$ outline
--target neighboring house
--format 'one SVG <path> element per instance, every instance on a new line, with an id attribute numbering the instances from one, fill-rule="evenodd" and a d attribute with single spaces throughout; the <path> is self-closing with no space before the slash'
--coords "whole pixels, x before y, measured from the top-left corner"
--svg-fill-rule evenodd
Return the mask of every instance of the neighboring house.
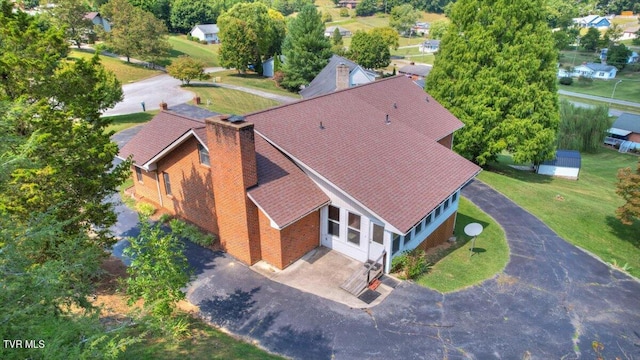
<path id="1" fill-rule="evenodd" d="M 607 130 L 607 135 L 604 140 L 604 143 L 614 146 L 619 146 L 619 152 L 627 152 L 628 150 L 640 148 L 640 115 L 628 113 L 623 113 L 616 119 L 611 128 Z"/>
<path id="2" fill-rule="evenodd" d="M 334 33 L 336 28 L 338 29 L 342 37 L 348 37 L 352 35 L 352 33 L 347 29 L 337 26 L 330 26 L 325 29 L 324 36 L 327 37 L 332 37 Z"/>
<path id="3" fill-rule="evenodd" d="M 399 76 L 243 116 L 188 117 L 169 111 L 160 112 L 119 152 L 119 158 L 133 157 L 132 171 L 136 197 L 148 201 L 217 235 L 222 248 L 242 262 L 250 265 L 262 260 L 282 270 L 317 246 L 325 246 L 362 262 L 370 260 L 382 265 L 385 272 L 389 271 L 392 258 L 414 248 L 428 249 L 445 242 L 453 235 L 461 188 L 475 177 L 481 169 L 451 150 L 454 132 L 464 126 L 458 119 L 408 79 Z"/>
<path id="4" fill-rule="evenodd" d="M 274 76 L 275 71 L 274 66 L 274 57 L 271 57 L 262 63 L 263 72 L 263 76 L 268 77 L 270 78 Z M 283 64 L 285 60 L 285 56 L 283 55 L 279 55 L 279 57 L 281 64 Z"/>
<path id="5" fill-rule="evenodd" d="M 629 28 L 625 29 L 622 35 L 621 40 L 625 40 L 638 38 L 637 37 L 637 33 L 640 28 L 640 27 L 632 27 L 634 28 Z"/>
<path id="6" fill-rule="evenodd" d="M 565 69 L 561 68 L 558 69 L 558 77 L 585 77 L 599 79 L 612 79 L 616 77 L 617 73 L 617 68 L 613 66 L 604 64 L 592 63 L 587 63 L 574 67 L 571 72 L 570 72 Z"/>
<path id="7" fill-rule="evenodd" d="M 310 84 L 299 92 L 301 96 L 305 99 L 334 92 L 340 90 L 368 83 L 375 81 L 377 76 L 375 72 L 370 71 L 363 68 L 357 64 L 343 57 L 334 54 L 330 59 L 328 63 L 312 81 Z"/>
<path id="8" fill-rule="evenodd" d="M 430 65 L 415 65 L 413 62 L 410 64 L 402 67 L 398 69 L 398 73 L 404 75 L 413 79 L 414 80 L 420 80 L 425 79 L 433 67 Z"/>
<path id="9" fill-rule="evenodd" d="M 351 9 L 355 9 L 358 3 L 358 1 L 354 0 L 340 0 L 338 3 L 338 7 L 345 7 Z"/>
<path id="10" fill-rule="evenodd" d="M 581 156 L 579 151 L 571 150 L 557 150 L 555 158 L 552 160 L 548 160 L 539 165 L 537 171 L 538 174 L 554 176 L 559 177 L 576 180 L 578 179 L 581 166 Z"/>
<path id="11" fill-rule="evenodd" d="M 591 15 L 583 17 L 573 19 L 573 22 L 577 25 L 581 27 L 607 28 L 611 25 L 610 21 L 606 18 L 598 15 Z"/>
<path id="12" fill-rule="evenodd" d="M 627 61 L 628 64 L 639 62 L 639 56 L 637 52 L 633 51 L 632 51 Z M 608 48 L 603 48 L 602 50 L 601 48 L 600 59 L 602 62 L 606 62 L 608 52 Z"/>
<path id="13" fill-rule="evenodd" d="M 438 51 L 440 43 L 440 40 L 427 40 L 425 41 L 419 45 L 419 51 L 422 53 L 432 53 Z"/>
<path id="14" fill-rule="evenodd" d="M 218 43 L 219 39 L 218 35 L 220 30 L 216 24 L 200 24 L 194 26 L 192 30 L 190 31 L 190 35 L 197 38 L 202 41 L 206 41 L 208 43 Z"/>
<path id="15" fill-rule="evenodd" d="M 426 22 L 416 22 L 416 24 L 411 28 L 413 33 L 420 35 L 425 35 L 429 33 L 430 25 L 430 23 Z"/>
<path id="16" fill-rule="evenodd" d="M 111 29 L 110 22 L 106 19 L 101 16 L 100 13 L 96 12 L 91 12 L 86 14 L 85 14 L 84 18 L 90 20 L 94 25 L 95 26 L 99 26 L 103 28 L 108 33 Z"/>

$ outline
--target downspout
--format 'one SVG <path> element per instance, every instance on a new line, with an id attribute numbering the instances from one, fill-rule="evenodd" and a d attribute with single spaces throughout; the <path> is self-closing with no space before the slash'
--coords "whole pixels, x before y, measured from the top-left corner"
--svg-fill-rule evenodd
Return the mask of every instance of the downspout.
<path id="1" fill-rule="evenodd" d="M 156 169 L 155 174 L 155 176 L 157 188 L 158 193 L 159 201 L 161 207 L 165 207 L 163 205 L 162 195 L 161 197 L 161 191 L 159 183 L 158 171 Z"/>

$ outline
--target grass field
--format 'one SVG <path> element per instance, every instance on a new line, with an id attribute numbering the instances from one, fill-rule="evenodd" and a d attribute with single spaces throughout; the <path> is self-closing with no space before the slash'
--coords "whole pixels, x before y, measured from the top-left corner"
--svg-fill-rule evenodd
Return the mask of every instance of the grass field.
<path id="1" fill-rule="evenodd" d="M 565 99 L 574 102 L 589 104 L 596 106 L 599 105 L 607 105 L 610 109 L 614 109 L 619 110 L 625 112 L 640 113 L 640 107 L 636 107 L 614 104 L 609 105 L 608 103 L 594 100 L 586 99 L 575 97 L 563 95 L 558 95 L 560 100 Z"/>
<path id="2" fill-rule="evenodd" d="M 188 90 L 196 93 L 201 98 L 202 102 L 201 106 L 215 112 L 231 114 L 245 114 L 279 105 L 276 101 L 239 91 L 214 86 L 204 85 L 196 85 L 188 87 Z"/>
<path id="3" fill-rule="evenodd" d="M 509 259 L 509 250 L 503 229 L 490 217 L 465 198 L 461 198 L 456 223 L 455 233 L 458 238 L 454 250 L 432 267 L 431 271 L 415 280 L 419 284 L 443 292 L 449 292 L 459 290 L 479 283 L 494 276 L 503 270 Z M 466 225 L 473 222 L 480 223 L 484 228 L 482 234 L 476 238 L 473 255 L 470 257 L 470 238 L 464 234 L 463 230 Z"/>
<path id="4" fill-rule="evenodd" d="M 582 154 L 582 165 L 579 181 L 554 178 L 516 170 L 509 167 L 510 157 L 500 156 L 500 163 L 491 164 L 490 171 L 483 171 L 478 178 L 502 193 L 536 216 L 566 240 L 600 257 L 603 261 L 620 265 L 628 264 L 631 268 L 630 273 L 636 277 L 640 277 L 640 222 L 636 222 L 633 226 L 622 225 L 615 217 L 615 209 L 624 202 L 615 193 L 616 176 L 618 169 L 626 167 L 634 168 L 639 158 L 633 155 L 623 154 L 604 148 L 598 154 Z"/>
<path id="5" fill-rule="evenodd" d="M 106 131 L 112 131 L 115 133 L 137 125 L 145 123 L 151 120 L 159 111 L 155 110 L 156 111 L 151 111 L 131 114 L 108 117 L 107 118 L 112 120 L 112 124 L 107 127 Z"/>
<path id="6" fill-rule="evenodd" d="M 563 90 L 609 98 L 611 98 L 612 94 L 614 99 L 636 102 L 640 102 L 640 73 L 623 72 L 618 72 L 618 76 L 614 79 L 610 80 L 601 80 L 595 79 L 590 83 L 583 84 L 576 80 L 572 85 L 565 85 L 559 84 L 558 88 Z M 614 85 L 615 87 L 615 92 L 613 95 Z M 621 79 L 623 82 L 618 83 Z"/>
<path id="7" fill-rule="evenodd" d="M 188 40 L 185 35 L 173 35 L 169 37 L 169 41 L 173 48 L 166 62 L 168 63 L 172 60 L 177 58 L 183 55 L 187 55 L 193 58 L 198 59 L 204 62 L 206 67 L 214 67 L 219 66 L 218 53 L 219 45 L 215 44 L 206 45 L 196 42 Z"/>
<path id="8" fill-rule="evenodd" d="M 298 94 L 287 91 L 278 87 L 273 79 L 263 77 L 253 73 L 248 73 L 243 75 L 234 70 L 226 70 L 224 71 L 212 73 L 212 77 L 220 77 L 220 82 L 257 89 L 276 94 L 299 98 L 301 97 Z"/>
<path id="9" fill-rule="evenodd" d="M 117 79 L 123 84 L 130 83 L 161 74 L 161 71 L 154 70 L 138 65 L 119 60 L 119 59 L 101 55 L 100 58 L 101 62 L 106 69 L 111 71 L 115 74 Z M 72 50 L 69 55 L 70 58 L 82 58 L 88 60 L 92 58 L 94 54 L 91 52 Z"/>

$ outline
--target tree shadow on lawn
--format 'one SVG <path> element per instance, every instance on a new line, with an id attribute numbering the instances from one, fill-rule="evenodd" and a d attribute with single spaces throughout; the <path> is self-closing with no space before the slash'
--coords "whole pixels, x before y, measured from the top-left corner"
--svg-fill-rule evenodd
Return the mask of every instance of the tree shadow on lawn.
<path id="1" fill-rule="evenodd" d="M 552 176 L 542 175 L 536 173 L 532 170 L 519 170 L 511 167 L 508 165 L 516 165 L 512 164 L 495 162 L 487 165 L 483 168 L 486 171 L 509 177 L 510 178 L 524 182 L 531 183 L 536 183 L 543 184 L 550 183 L 553 178 Z"/>
<path id="2" fill-rule="evenodd" d="M 625 225 L 621 223 L 619 219 L 614 216 L 610 215 L 606 217 L 606 222 L 609 227 L 610 231 L 617 237 L 622 240 L 630 243 L 635 247 L 640 249 L 640 220 L 636 220 L 632 225 Z"/>

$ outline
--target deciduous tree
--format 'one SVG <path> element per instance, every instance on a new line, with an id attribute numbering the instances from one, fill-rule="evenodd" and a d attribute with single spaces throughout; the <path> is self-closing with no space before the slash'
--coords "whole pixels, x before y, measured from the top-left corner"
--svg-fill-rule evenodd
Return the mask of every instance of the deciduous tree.
<path id="1" fill-rule="evenodd" d="M 580 39 L 580 43 L 581 47 L 587 51 L 595 51 L 598 47 L 601 35 L 599 30 L 595 29 L 597 28 L 590 27 L 585 35 Z"/>
<path id="2" fill-rule="evenodd" d="M 376 27 L 371 30 L 370 33 L 375 36 L 380 36 L 381 39 L 383 39 L 384 43 L 391 49 L 397 50 L 399 46 L 399 37 L 398 32 L 390 27 Z"/>
<path id="3" fill-rule="evenodd" d="M 369 33 L 362 31 L 357 31 L 352 38 L 351 45 L 349 51 L 349 58 L 365 68 L 371 69 L 375 69 L 388 66 L 390 62 L 390 54 L 389 47 L 380 34 L 374 33 Z"/>
<path id="4" fill-rule="evenodd" d="M 593 108 L 576 106 L 564 99 L 560 104 L 560 123 L 558 131 L 558 148 L 575 150 L 592 153 L 597 152 L 602 146 L 603 135 L 607 129 L 611 127 L 608 112 L 608 107 L 604 106 L 598 106 Z"/>
<path id="5" fill-rule="evenodd" d="M 209 24 L 216 23 L 218 17 L 223 10 L 220 2 L 214 2 L 207 0 L 176 0 L 171 4 L 170 17 L 170 22 L 173 29 L 182 33 L 188 33 L 196 24 Z"/>
<path id="6" fill-rule="evenodd" d="M 640 220 L 640 160 L 634 173 L 630 168 L 619 169 L 617 177 L 618 181 L 616 193 L 624 199 L 625 204 L 617 209 L 616 214 L 622 223 L 626 225 L 632 225 L 635 220 Z"/>
<path id="7" fill-rule="evenodd" d="M 51 7 L 52 20 L 66 30 L 67 38 L 75 44 L 79 49 L 81 46 L 82 38 L 87 36 L 93 30 L 93 23 L 84 16 L 89 12 L 89 7 L 82 0 L 54 0 L 55 7 Z"/>
<path id="8" fill-rule="evenodd" d="M 112 22 L 111 31 L 107 32 L 100 32 L 106 43 L 118 54 L 126 57 L 129 62 L 131 57 L 136 56 L 144 60 L 154 61 L 158 58 L 166 55 L 171 47 L 168 42 L 167 37 L 167 30 L 164 24 L 150 13 L 134 6 L 127 0 L 112 0 L 101 7 L 101 13 Z"/>
<path id="9" fill-rule="evenodd" d="M 368 16 L 372 15 L 376 12 L 378 11 L 378 2 L 375 0 L 362 0 L 356 5 L 355 12 L 357 16 Z"/>
<path id="10" fill-rule="evenodd" d="M 497 154 L 505 150 L 511 152 L 515 161 L 519 163 L 531 162 L 538 163 L 552 156 L 556 139 L 556 131 L 559 123 L 556 79 L 557 65 L 557 54 L 547 23 L 542 0 L 459 0 L 453 6 L 450 26 L 444 36 L 433 68 L 426 82 L 426 90 L 446 108 L 464 122 L 465 126 L 457 132 L 455 149 L 466 157 L 481 165 L 495 159 Z"/>
<path id="11" fill-rule="evenodd" d="M 608 47 L 607 53 L 607 64 L 615 66 L 619 70 L 624 69 L 628 62 L 628 60 L 632 53 L 632 51 L 623 44 L 619 44 L 617 45 L 613 44 Z"/>
<path id="12" fill-rule="evenodd" d="M 396 30 L 401 34 L 408 34 L 412 27 L 420 17 L 419 13 L 415 10 L 411 4 L 404 4 L 399 6 L 393 7 L 390 14 L 389 26 Z"/>
<path id="13" fill-rule="evenodd" d="M 306 5 L 296 17 L 289 22 L 287 34 L 283 46 L 283 54 L 285 55 L 286 61 L 283 67 L 284 78 L 281 85 L 291 91 L 295 91 L 299 90 L 300 86 L 307 84 L 318 74 L 327 63 L 331 55 L 331 44 L 328 38 L 324 37 L 324 26 L 315 7 L 311 5 Z"/>
<path id="14" fill-rule="evenodd" d="M 450 21 L 445 19 L 441 19 L 443 20 L 437 20 L 431 23 L 430 25 L 429 32 L 429 36 L 427 36 L 431 39 L 441 39 L 445 33 Z"/>
<path id="15" fill-rule="evenodd" d="M 166 67 L 168 74 L 175 78 L 179 80 L 185 85 L 189 85 L 192 79 L 202 79 L 205 75 L 204 71 L 205 65 L 203 61 L 187 56 L 181 56 L 172 62 L 172 64 Z"/>
<path id="16" fill-rule="evenodd" d="M 262 3 L 238 3 L 219 17 L 218 24 L 220 31 L 219 36 L 221 41 L 220 54 L 220 62 L 222 66 L 236 69 L 240 72 L 244 72 L 250 64 L 254 64 L 260 74 L 262 61 L 279 52 L 284 34 L 284 18 L 276 11 L 268 8 Z"/>
<path id="17" fill-rule="evenodd" d="M 159 224 L 152 224 L 145 218 L 141 218 L 139 223 L 140 231 L 139 236 L 130 239 L 131 246 L 125 249 L 125 254 L 131 257 L 132 261 L 127 270 L 130 276 L 126 281 L 130 305 L 140 299 L 144 299 L 144 306 L 155 316 L 159 318 L 167 318 L 172 314 L 178 301 L 184 299 L 186 295 L 182 288 L 186 287 L 190 277 L 189 265 L 184 252 L 184 244 L 175 236 L 171 233 L 166 233 Z"/>

